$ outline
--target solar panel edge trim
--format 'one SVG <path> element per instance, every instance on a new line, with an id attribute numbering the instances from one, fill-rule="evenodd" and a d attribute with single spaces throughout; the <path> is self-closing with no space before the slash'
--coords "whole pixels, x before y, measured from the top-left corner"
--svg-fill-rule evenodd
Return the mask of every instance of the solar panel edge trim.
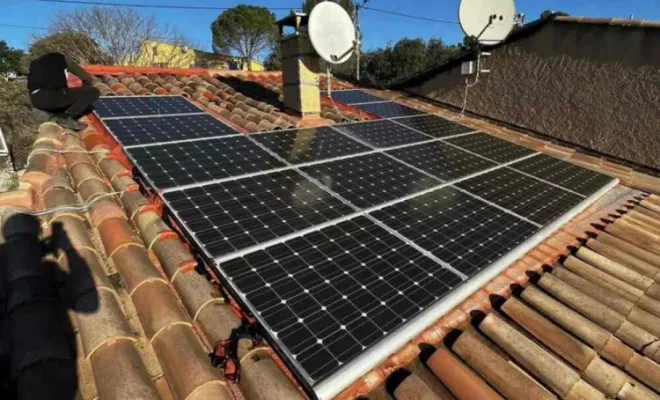
<path id="1" fill-rule="evenodd" d="M 330 400 L 355 381 L 356 377 L 362 376 L 382 362 L 392 353 L 393 349 L 400 349 L 420 334 L 432 324 L 471 295 L 476 290 L 483 286 L 513 263 L 545 240 L 549 236 L 587 208 L 619 183 L 619 179 L 615 180 L 581 202 L 568 212 L 538 231 L 528 239 L 447 294 L 442 300 L 435 303 L 385 337 L 377 343 L 346 364 L 340 369 L 313 385 L 315 393 L 320 400 Z"/>

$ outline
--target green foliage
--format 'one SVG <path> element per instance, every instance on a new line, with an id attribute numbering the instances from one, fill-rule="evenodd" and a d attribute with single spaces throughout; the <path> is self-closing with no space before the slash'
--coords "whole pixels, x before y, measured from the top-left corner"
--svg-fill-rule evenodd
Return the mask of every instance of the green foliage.
<path id="1" fill-rule="evenodd" d="M 279 71 L 282 69 L 281 58 L 281 52 L 279 44 L 274 46 L 273 50 L 271 52 L 267 57 L 264 63 L 265 70 L 270 71 Z"/>
<path id="2" fill-rule="evenodd" d="M 0 41 L 0 75 L 5 75 L 10 72 L 17 72 L 21 71 L 21 60 L 23 56 L 23 52 L 22 50 L 9 47 L 5 41 Z"/>
<path id="3" fill-rule="evenodd" d="M 7 142 L 9 150 L 14 166 L 18 170 L 24 168 L 30 149 L 37 135 L 38 125 L 41 121 L 34 114 L 29 97 L 26 83 L 15 81 L 13 82 L 4 82 L 0 83 L 0 124 Z"/>
<path id="4" fill-rule="evenodd" d="M 385 87 L 412 77 L 438 65 L 457 54 L 460 49 L 456 46 L 447 46 L 439 39 L 432 39 L 425 41 L 419 38 L 414 39 L 404 38 L 392 45 L 366 52 L 363 56 L 361 66 L 363 73 L 363 84 L 379 87 Z"/>
<path id="5" fill-rule="evenodd" d="M 355 3 L 351 0 L 339 0 L 335 2 L 342 6 L 353 19 L 355 8 Z M 303 12 L 310 13 L 314 7 L 319 3 L 324 0 L 304 0 L 302 7 Z"/>
<path id="6" fill-rule="evenodd" d="M 82 33 L 66 32 L 62 32 L 39 38 L 31 44 L 29 48 L 30 57 L 34 59 L 46 54 L 55 52 L 63 54 L 75 61 L 82 64 L 104 64 L 111 60 L 103 53 L 97 43 L 91 39 L 88 35 Z"/>
<path id="7" fill-rule="evenodd" d="M 241 4 L 233 8 L 223 11 L 211 25 L 214 49 L 217 52 L 221 52 L 239 56 L 245 58 L 251 68 L 250 61 L 263 51 L 272 48 L 277 39 L 278 31 L 275 22 L 275 15 L 266 8 Z"/>

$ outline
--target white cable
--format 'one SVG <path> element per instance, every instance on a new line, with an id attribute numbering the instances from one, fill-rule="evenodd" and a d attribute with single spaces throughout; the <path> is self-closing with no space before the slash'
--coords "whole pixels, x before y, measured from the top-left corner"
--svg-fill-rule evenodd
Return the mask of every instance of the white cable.
<path id="1" fill-rule="evenodd" d="M 331 83 L 331 69 L 332 68 L 328 67 L 327 72 L 327 86 L 328 96 L 330 99 L 336 113 L 343 119 L 348 121 L 349 119 L 344 116 L 341 112 L 336 105 L 332 96 Z"/>
<path id="2" fill-rule="evenodd" d="M 456 118 L 447 118 L 448 120 L 453 121 L 458 121 L 463 119 L 467 108 L 469 89 L 474 87 L 478 84 L 480 76 L 481 70 L 481 53 L 482 52 L 478 51 L 477 56 L 477 70 L 474 83 L 470 83 L 468 75 L 465 81 L 465 89 L 463 101 L 463 105 L 461 111 Z"/>
<path id="3" fill-rule="evenodd" d="M 32 151 L 47 152 L 51 152 L 61 154 L 77 153 L 80 154 L 87 154 L 110 153 L 110 151 L 108 150 L 96 150 L 92 151 L 80 150 L 69 150 L 47 149 L 35 149 Z"/>
<path id="4" fill-rule="evenodd" d="M 120 196 L 128 191 L 123 191 L 107 193 L 95 197 L 80 205 L 69 205 L 61 206 L 39 211 L 29 211 L 20 209 L 4 208 L 0 208 L 0 215 L 9 214 L 23 214 L 33 216 L 41 216 L 50 214 L 61 211 L 85 211 L 90 208 L 93 204 L 102 199 L 115 196 Z"/>

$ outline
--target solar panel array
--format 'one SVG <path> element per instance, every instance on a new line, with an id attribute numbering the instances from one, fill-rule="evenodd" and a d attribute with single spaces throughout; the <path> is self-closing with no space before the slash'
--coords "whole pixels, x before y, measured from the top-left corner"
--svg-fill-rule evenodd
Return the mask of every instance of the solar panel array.
<path id="1" fill-rule="evenodd" d="M 384 101 L 384 99 L 363 91 L 359 90 L 340 90 L 342 91 L 323 92 L 324 95 L 329 96 L 336 100 L 350 105 L 373 102 L 380 102 Z"/>
<path id="2" fill-rule="evenodd" d="M 219 137 L 238 134 L 239 133 L 208 114 L 194 115 L 163 116 L 155 117 L 110 119 L 104 122 L 106 127 L 116 140 L 120 142 L 125 146 L 130 146 L 172 141 L 195 139 L 210 137 Z"/>
<path id="3" fill-rule="evenodd" d="M 391 119 L 241 136 L 205 116 L 207 124 L 191 116 L 190 125 L 178 116 L 144 121 L 101 118 L 125 149 L 141 177 L 162 195 L 168 209 L 204 259 L 215 268 L 236 299 L 260 321 L 268 338 L 307 389 L 313 390 L 374 347 L 388 353 L 385 343 L 402 332 L 411 320 L 428 312 L 460 285 L 485 270 L 562 216 L 588 204 L 588 197 L 613 184 L 613 179 L 532 151 L 437 116 L 409 116 L 420 112 L 395 103 L 358 104 Z M 144 113 L 143 105 L 115 99 L 114 111 Z M 347 101 L 364 101 L 363 94 L 346 93 Z M 180 115 L 188 106 L 170 111 Z"/>

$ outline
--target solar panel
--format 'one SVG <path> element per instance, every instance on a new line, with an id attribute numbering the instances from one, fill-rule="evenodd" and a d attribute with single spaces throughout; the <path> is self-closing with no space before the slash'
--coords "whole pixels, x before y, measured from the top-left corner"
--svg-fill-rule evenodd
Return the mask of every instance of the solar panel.
<path id="1" fill-rule="evenodd" d="M 544 154 L 538 155 L 511 165 L 511 168 L 527 173 L 544 180 L 581 194 L 587 196 L 596 192 L 606 185 L 614 180 L 613 178 L 552 157 Z"/>
<path id="2" fill-rule="evenodd" d="M 135 165 L 157 189 L 163 189 L 237 176 L 283 167 L 286 165 L 244 136 L 236 135 L 229 137 L 190 142 L 183 142 L 130 148 L 124 149 Z"/>
<path id="3" fill-rule="evenodd" d="M 434 137 L 441 138 L 474 131 L 474 129 L 434 115 L 415 116 L 414 117 L 397 119 L 397 122 Z"/>
<path id="4" fill-rule="evenodd" d="M 133 96 L 123 97 L 119 96 L 117 97 L 100 97 L 94 104 L 95 112 L 100 119 L 134 116 L 178 114 L 200 113 L 203 111 L 192 103 L 182 96 Z"/>
<path id="5" fill-rule="evenodd" d="M 301 170 L 357 207 L 367 208 L 393 200 L 438 185 L 438 181 L 387 156 L 379 153 L 305 167 Z"/>
<path id="6" fill-rule="evenodd" d="M 377 115 L 384 118 L 389 118 L 423 114 L 423 112 L 394 102 L 383 102 L 381 103 L 377 103 L 354 105 L 354 107 L 369 113 Z"/>
<path id="7" fill-rule="evenodd" d="M 502 168 L 474 178 L 458 183 L 457 186 L 511 211 L 540 224 L 547 224 L 564 214 L 583 201 L 582 197 L 523 174 L 508 168 Z"/>
<path id="8" fill-rule="evenodd" d="M 539 228 L 534 225 L 476 199 L 451 187 L 446 187 L 371 213 L 373 216 L 464 274 L 470 276 L 482 270 L 513 249 L 535 233 Z"/>
<path id="9" fill-rule="evenodd" d="M 292 358 L 313 382 L 319 381 L 338 369 L 443 296 L 461 282 L 460 278 L 365 217 L 359 217 L 224 263 L 219 266 L 265 322 L 269 325 L 271 334 L 287 349 Z"/>
<path id="10" fill-rule="evenodd" d="M 107 120 L 103 122 L 115 139 L 125 146 L 137 145 L 209 137 L 218 137 L 238 134 L 239 133 L 209 114 L 194 115 L 166 116 L 139 118 L 127 118 Z"/>
<path id="11" fill-rule="evenodd" d="M 341 91 L 332 91 L 331 95 L 333 99 L 342 102 L 346 104 L 351 104 L 384 101 L 384 99 L 363 91 L 359 90 L 343 90 Z M 327 96 L 328 92 L 322 93 Z"/>
<path id="12" fill-rule="evenodd" d="M 262 144 L 282 158 L 293 164 L 297 164 L 322 160 L 354 154 L 369 151 L 371 149 L 328 127 L 322 127 L 320 128 L 312 128 L 251 135 L 251 137 Z"/>
<path id="13" fill-rule="evenodd" d="M 335 128 L 369 144 L 377 148 L 383 148 L 392 147 L 429 140 L 432 138 L 413 131 L 388 120 L 373 121 L 358 123 L 338 125 Z"/>
<path id="14" fill-rule="evenodd" d="M 168 192 L 164 196 L 172 209 L 206 251 L 213 258 L 287 235 L 352 213 L 353 209 L 292 169 L 248 178 L 191 188 L 181 191 Z"/>
<path id="15" fill-rule="evenodd" d="M 447 181 L 456 179 L 482 171 L 496 166 L 497 164 L 466 152 L 441 142 L 433 142 L 387 151 L 387 153 L 442 180 Z"/>
<path id="16" fill-rule="evenodd" d="M 485 133 L 480 132 L 474 134 L 446 140 L 447 142 L 497 162 L 502 163 L 509 162 L 534 153 L 536 152 L 526 148 L 498 138 Z"/>

